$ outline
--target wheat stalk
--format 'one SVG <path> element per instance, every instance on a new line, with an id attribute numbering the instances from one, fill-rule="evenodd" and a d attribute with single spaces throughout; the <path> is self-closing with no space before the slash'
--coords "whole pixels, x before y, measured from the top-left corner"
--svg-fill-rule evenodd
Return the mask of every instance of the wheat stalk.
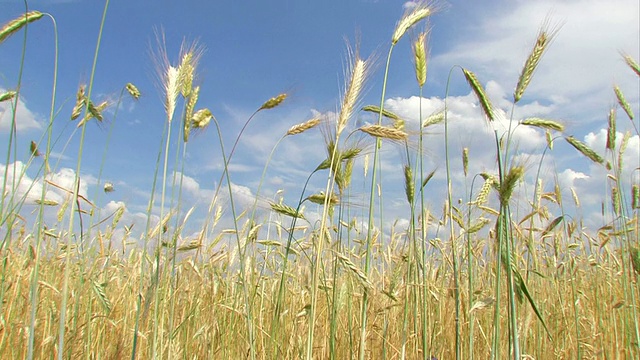
<path id="1" fill-rule="evenodd" d="M 409 204 L 413 204 L 414 198 L 414 191 L 415 191 L 414 187 L 412 171 L 410 167 L 411 166 L 405 165 L 404 167 L 405 187 L 405 191 L 407 199 L 409 203 Z"/>
<path id="2" fill-rule="evenodd" d="M 469 151 L 468 147 L 464 147 L 462 152 L 462 156 L 463 170 L 465 176 L 467 176 L 468 172 L 469 156 Z"/>

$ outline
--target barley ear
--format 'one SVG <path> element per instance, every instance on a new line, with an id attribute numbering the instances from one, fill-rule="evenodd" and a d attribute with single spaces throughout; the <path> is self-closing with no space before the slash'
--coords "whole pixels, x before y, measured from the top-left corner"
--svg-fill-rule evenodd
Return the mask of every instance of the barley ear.
<path id="1" fill-rule="evenodd" d="M 572 135 L 564 138 L 570 144 L 577 150 L 584 155 L 594 162 L 600 164 L 604 164 L 604 159 L 592 149 L 582 142 L 576 139 Z"/>
<path id="2" fill-rule="evenodd" d="M 609 150 L 613 151 L 615 147 L 616 135 L 616 112 L 615 108 L 611 108 L 609 113 L 608 120 L 608 127 L 606 143 L 606 149 Z"/>
<path id="3" fill-rule="evenodd" d="M 640 76 L 640 66 L 630 55 L 626 54 L 622 54 L 623 57 L 626 63 L 636 74 L 636 75 Z"/>
<path id="4" fill-rule="evenodd" d="M 515 90 L 514 93 L 514 103 L 517 103 L 521 98 L 530 82 L 540 60 L 557 32 L 557 30 L 549 31 L 546 23 L 539 32 L 536 41 L 532 50 L 524 65 Z"/>
<path id="5" fill-rule="evenodd" d="M 17 93 L 14 91 L 8 91 L 0 95 L 0 102 L 8 101 L 9 100 L 13 99 L 16 95 Z"/>
<path id="6" fill-rule="evenodd" d="M 271 98 L 264 103 L 263 104 L 259 109 L 259 111 L 262 110 L 271 109 L 276 107 L 279 105 L 287 98 L 288 94 L 284 93 L 282 93 L 277 96 L 272 98 Z"/>
<path id="7" fill-rule="evenodd" d="M 0 30 L 0 43 L 4 42 L 5 40 L 18 31 L 27 24 L 35 21 L 43 17 L 45 15 L 38 11 L 30 11 L 9 22 L 3 26 Z"/>
<path id="8" fill-rule="evenodd" d="M 418 39 L 414 42 L 413 47 L 416 77 L 419 87 L 423 87 L 426 82 L 427 72 L 427 60 L 426 41 L 427 33 L 422 31 L 418 37 Z"/>
<path id="9" fill-rule="evenodd" d="M 409 204 L 413 204 L 414 198 L 414 191 L 415 191 L 414 187 L 412 171 L 410 167 L 411 166 L 406 165 L 404 166 L 405 186 L 405 191 L 407 199 L 409 203 Z"/>
<path id="10" fill-rule="evenodd" d="M 482 86 L 479 82 L 474 73 L 466 69 L 463 69 L 463 72 L 468 83 L 478 99 L 483 110 L 489 121 L 495 120 L 495 116 L 494 112 L 493 107 Z"/>
<path id="11" fill-rule="evenodd" d="M 464 147 L 466 148 L 463 148 L 462 155 L 463 171 L 465 176 L 469 175 L 468 174 L 469 155 L 469 151 L 468 147 Z"/>
<path id="12" fill-rule="evenodd" d="M 637 184 L 633 184 L 632 187 L 632 209 L 640 209 L 640 186 Z"/>
<path id="13" fill-rule="evenodd" d="M 541 128 L 542 129 L 559 131 L 560 132 L 564 131 L 564 125 L 556 121 L 548 119 L 545 119 L 534 117 L 528 118 L 521 121 L 521 124 L 524 125 Z"/>
<path id="14" fill-rule="evenodd" d="M 524 168 L 521 166 L 515 166 L 510 169 L 509 173 L 505 176 L 503 181 L 500 185 L 500 189 L 499 194 L 500 201 L 503 206 L 507 205 L 509 201 L 517 183 L 524 174 Z"/>
<path id="15" fill-rule="evenodd" d="M 130 96 L 135 100 L 137 100 L 140 98 L 141 94 L 137 87 L 133 84 L 131 83 L 127 83 L 125 87 Z"/>
<path id="16" fill-rule="evenodd" d="M 350 70 L 351 72 L 343 98 L 337 125 L 337 134 L 340 134 L 353 114 L 355 106 L 360 96 L 366 75 L 368 66 L 367 62 L 359 58 L 356 52 L 353 64 Z"/>
<path id="17" fill-rule="evenodd" d="M 618 102 L 625 112 L 631 121 L 634 119 L 634 115 L 632 110 L 629 104 L 626 100 L 620 88 L 616 85 L 614 87 L 614 91 L 616 95 Z"/>
<path id="18" fill-rule="evenodd" d="M 359 130 L 368 134 L 375 137 L 384 138 L 392 140 L 402 141 L 407 139 L 408 134 L 403 131 L 394 128 L 378 125 L 366 125 L 359 128 Z"/>
<path id="19" fill-rule="evenodd" d="M 314 118 L 303 123 L 292 126 L 287 132 L 286 134 L 287 136 L 292 135 L 296 135 L 304 132 L 315 127 L 321 122 L 321 118 Z"/>
<path id="20" fill-rule="evenodd" d="M 431 9 L 427 7 L 426 3 L 421 3 L 416 6 L 409 12 L 403 16 L 403 18 L 397 23 L 396 28 L 393 34 L 392 39 L 392 45 L 396 44 L 406 32 L 406 31 L 418 22 L 427 17 L 431 15 Z"/>

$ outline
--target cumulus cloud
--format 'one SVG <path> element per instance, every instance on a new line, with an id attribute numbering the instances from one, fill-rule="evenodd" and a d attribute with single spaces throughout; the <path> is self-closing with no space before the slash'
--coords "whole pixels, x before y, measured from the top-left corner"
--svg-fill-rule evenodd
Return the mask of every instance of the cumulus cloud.
<path id="1" fill-rule="evenodd" d="M 27 107 L 26 102 L 21 96 L 17 101 L 17 106 L 15 110 L 16 117 L 15 121 L 16 125 L 16 131 L 21 132 L 32 130 L 39 130 L 43 128 L 43 122 L 42 118 Z M 10 130 L 14 112 L 12 106 L 13 101 L 0 102 L 0 133 L 7 132 Z M 7 90 L 0 87 L 0 94 L 4 94 Z"/>

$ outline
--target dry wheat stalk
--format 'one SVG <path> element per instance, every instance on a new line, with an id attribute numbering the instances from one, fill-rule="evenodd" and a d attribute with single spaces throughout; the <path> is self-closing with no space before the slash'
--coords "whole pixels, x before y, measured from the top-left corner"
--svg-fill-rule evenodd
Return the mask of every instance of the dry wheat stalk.
<path id="1" fill-rule="evenodd" d="M 315 127 L 319 124 L 320 124 L 321 120 L 320 118 L 315 118 L 307 121 L 293 126 L 287 131 L 286 135 L 296 135 L 304 132 Z"/>
<path id="2" fill-rule="evenodd" d="M 0 43 L 4 42 L 6 39 L 18 31 L 27 24 L 35 21 L 43 17 L 44 14 L 38 11 L 30 11 L 9 22 L 3 26 L 0 30 Z"/>
<path id="3" fill-rule="evenodd" d="M 406 140 L 408 136 L 406 132 L 393 128 L 387 127 L 380 125 L 366 125 L 359 128 L 359 130 L 368 134 L 372 136 L 377 137 L 400 141 Z"/>
<path id="4" fill-rule="evenodd" d="M 572 136 L 567 136 L 569 137 L 565 137 L 565 140 L 580 152 L 587 157 L 593 161 L 600 164 L 604 164 L 604 159 L 592 149 L 582 142 L 576 139 Z"/>

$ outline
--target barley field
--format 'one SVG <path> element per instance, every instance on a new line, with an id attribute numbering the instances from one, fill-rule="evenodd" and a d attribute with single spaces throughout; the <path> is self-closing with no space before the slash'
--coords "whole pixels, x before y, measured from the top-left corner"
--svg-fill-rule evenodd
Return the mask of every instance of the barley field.
<path id="1" fill-rule="evenodd" d="M 38 139 L 24 139 L 18 129 L 20 81 L 0 93 L 4 121 L 10 122 L 10 130 L 0 134 L 7 158 L 2 159 L 0 217 L 0 359 L 640 359 L 640 228 L 640 184 L 638 174 L 638 134 L 637 104 L 625 99 L 625 88 L 612 85 L 610 110 L 602 114 L 608 128 L 603 152 L 572 133 L 552 112 L 515 119 L 512 110 L 527 100 L 527 90 L 540 73 L 536 71 L 564 29 L 558 22 L 542 18 L 523 62 L 508 106 L 495 104 L 485 82 L 477 74 L 473 64 L 451 64 L 449 78 L 464 84 L 475 106 L 475 122 L 483 125 L 494 163 L 481 165 L 472 148 L 449 145 L 456 138 L 455 113 L 448 105 L 449 83 L 443 84 L 443 107 L 437 111 L 418 107 L 417 125 L 389 109 L 386 95 L 392 57 L 412 58 L 414 91 L 421 97 L 429 85 L 429 33 L 445 30 L 425 25 L 444 8 L 427 2 L 414 2 L 397 21 L 375 55 L 363 55 L 354 39 L 341 56 L 345 63 L 335 110 L 302 119 L 279 136 L 248 199 L 231 179 L 240 178 L 234 155 L 248 143 L 240 141 L 262 116 L 284 110 L 295 98 L 295 91 L 285 91 L 257 104 L 239 131 L 231 133 L 201 97 L 201 88 L 217 86 L 198 80 L 203 58 L 210 55 L 198 41 L 185 41 L 177 52 L 167 47 L 160 29 L 150 48 L 158 88 L 141 88 L 126 80 L 113 98 L 98 101 L 94 87 L 95 64 L 73 93 L 63 94 L 72 112 L 61 111 L 54 80 L 49 123 Z M 165 113 L 155 126 L 163 128 L 157 147 L 143 153 L 152 183 L 139 223 L 124 222 L 125 203 L 104 201 L 119 185 L 102 177 L 112 128 L 119 126 L 118 109 L 145 99 Z M 324 161 L 309 164 L 294 193 L 266 192 L 270 168 L 288 166 L 278 146 L 297 139 L 322 146 Z M 204 137 L 215 144 L 222 167 L 213 181 L 214 187 L 197 208 L 187 204 L 189 153 L 193 140 Z M 582 165 L 598 168 L 603 186 L 598 194 L 583 194 L 556 181 L 562 169 L 550 167 L 544 158 L 563 145 Z M 12 18 L 0 13 L 0 49 L 9 42 L 29 44 L 29 31 L 55 18 L 34 9 Z M 84 136 L 99 131 L 107 139 L 98 177 L 87 191 L 82 182 L 84 153 L 95 145 Z M 520 157 L 517 130 L 543 139 L 535 157 Z M 55 176 L 60 152 L 76 164 L 72 182 L 62 182 Z M 640 78 L 638 59 L 622 50 L 619 57 L 627 66 L 619 78 Z M 429 158 L 428 144 L 436 137 L 444 141 L 445 157 L 435 165 Z M 585 198 L 597 196 L 602 207 L 595 212 L 580 207 Z M 53 130 L 53 122 L 69 124 L 69 139 Z M 402 179 L 392 192 L 381 179 L 390 176 Z M 27 158 L 18 155 L 17 144 L 31 144 Z M 365 92 L 377 96 L 377 103 L 364 103 Z M 398 167 L 390 168 L 382 156 L 393 156 Z M 434 192 L 441 192 L 441 203 L 430 202 Z M 402 209 L 402 215 L 390 217 L 391 207 Z M 99 36 L 93 59 L 101 57 Z M 57 75 L 57 50 L 51 62 Z M 203 221 L 192 220 L 200 210 Z"/>

